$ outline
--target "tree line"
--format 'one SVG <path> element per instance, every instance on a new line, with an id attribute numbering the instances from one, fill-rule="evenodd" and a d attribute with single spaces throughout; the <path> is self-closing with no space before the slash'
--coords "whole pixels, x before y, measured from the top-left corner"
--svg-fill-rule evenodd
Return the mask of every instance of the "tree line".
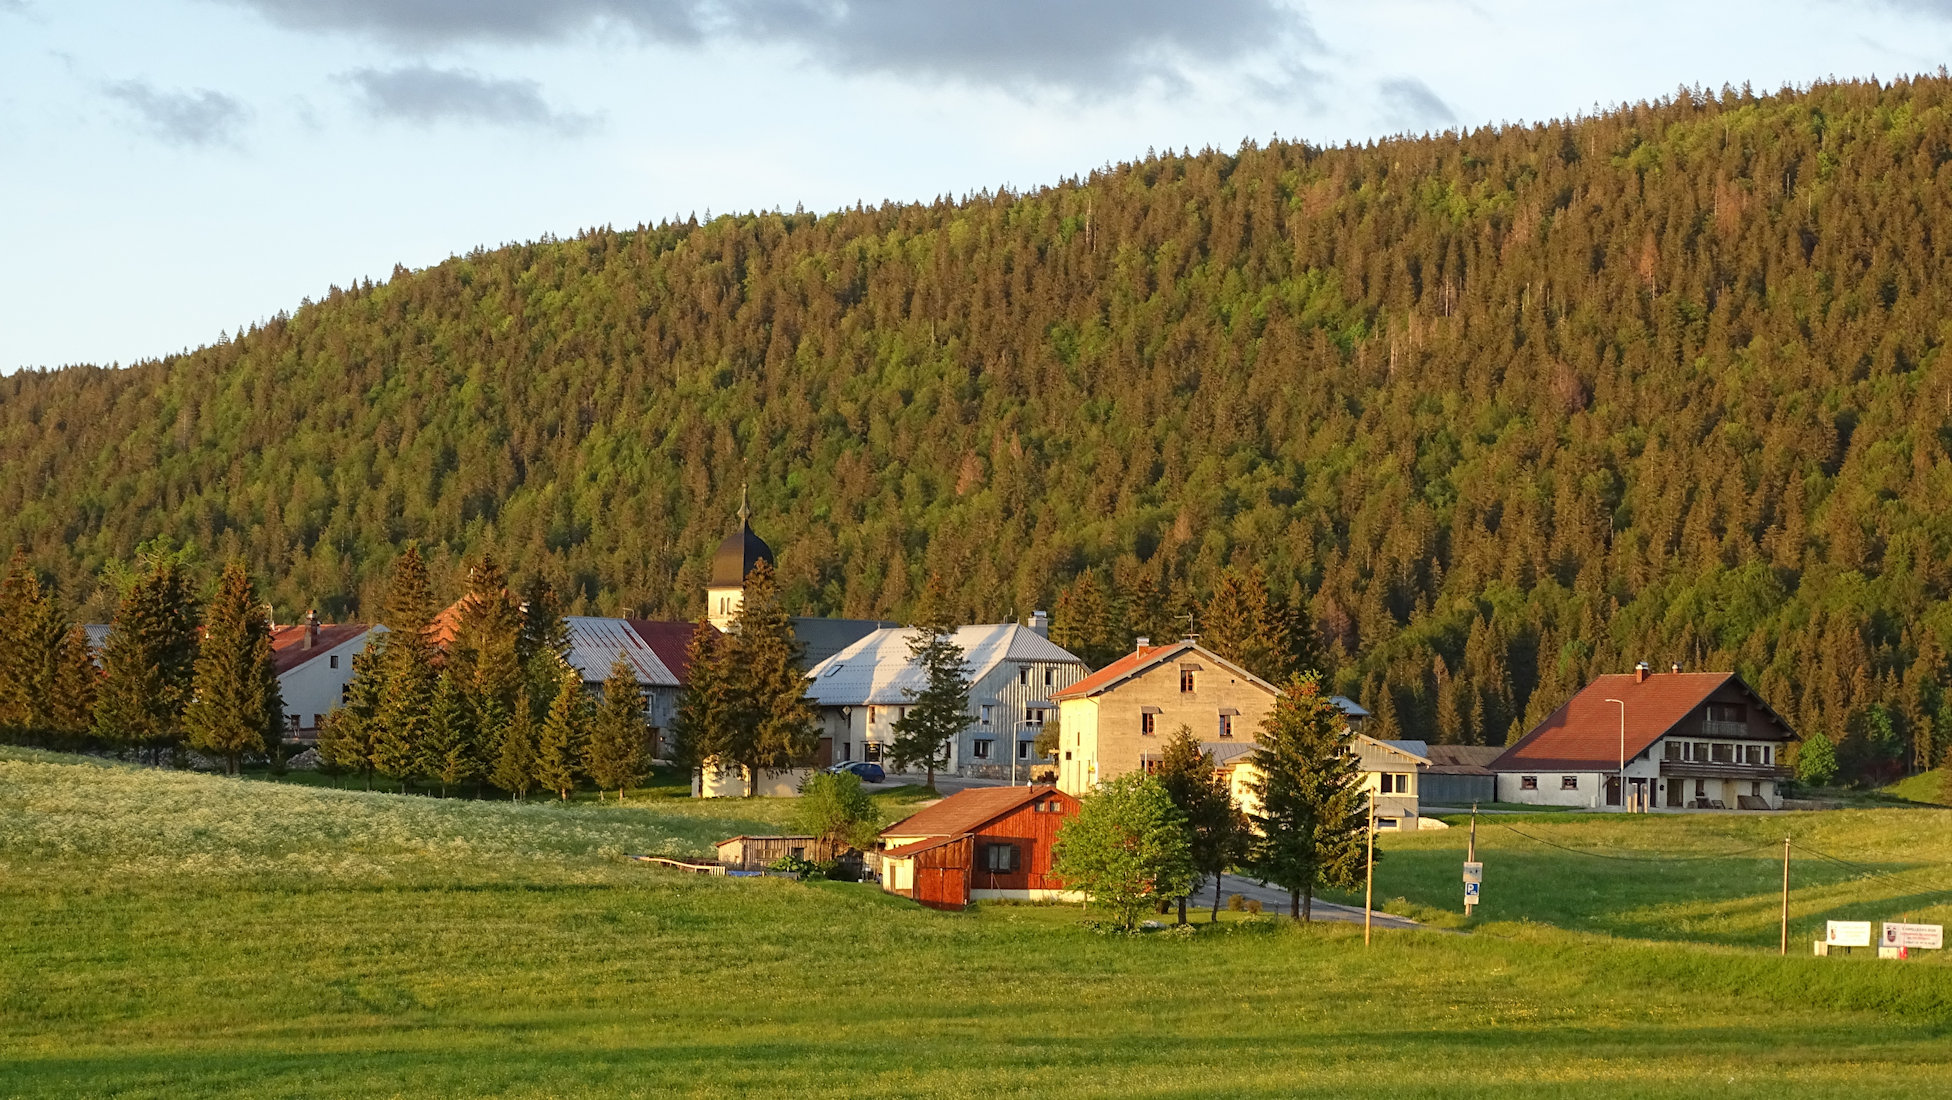
<path id="1" fill-rule="evenodd" d="M 1070 615 L 1099 654 L 1181 630 L 1181 613 L 1210 601 L 1229 572 L 1252 569 L 1320 647 L 1331 686 L 1405 732 L 1437 741 L 1503 744 L 1594 676 L 1645 661 L 1737 670 L 1797 730 L 1833 740 L 1843 776 L 1868 783 L 1948 757 L 1952 539 L 1940 502 L 1952 473 L 1952 366 L 1942 354 L 1952 279 L 1935 241 L 1952 222 L 1952 78 L 1928 76 L 1780 90 L 1693 89 L 1579 118 L 1321 149 L 1295 142 L 1159 153 L 1040 188 L 812 214 L 758 213 L 587 233 L 464 256 L 341 289 L 199 350 L 122 369 L 27 370 L 0 380 L 0 533 L 99 622 L 121 596 L 93 579 L 158 535 L 245 561 L 276 606 L 371 618 L 406 543 L 417 540 L 436 585 L 453 585 L 483 552 L 551 581 L 571 611 L 690 619 L 738 484 L 750 482 L 786 606 L 800 613 L 909 618 L 929 573 L 948 578 L 958 620 L 997 621 L 1049 606 L 1087 577 L 1120 613 Z"/>

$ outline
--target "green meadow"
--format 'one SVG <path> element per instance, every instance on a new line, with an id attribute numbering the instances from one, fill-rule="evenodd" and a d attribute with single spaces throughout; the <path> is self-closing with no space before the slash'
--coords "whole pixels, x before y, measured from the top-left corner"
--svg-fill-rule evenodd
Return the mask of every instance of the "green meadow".
<path id="1" fill-rule="evenodd" d="M 856 885 L 691 877 L 627 860 L 631 852 L 700 853 L 717 837 L 783 825 L 791 810 L 777 801 L 696 803 L 653 789 L 625 804 L 471 802 L 180 774 L 16 750 L 0 752 L 0 1096 L 626 1096 L 865 1095 L 1570 1097 L 1575 1096 L 1935 1096 L 1952 1076 L 1952 966 L 1809 956 L 1810 929 L 1828 916 L 1946 918 L 1952 810 L 1870 810 L 1746 819 L 1515 815 L 1479 830 L 1487 903 L 1468 929 L 1379 934 L 1366 950 L 1359 929 L 1240 917 L 1190 935 L 1098 936 L 1072 907 L 990 906 L 959 915 L 933 913 Z M 1409 912 L 1464 928 L 1455 911 L 1464 829 L 1385 840 L 1377 893 Z M 1798 855 L 1792 866 L 1796 944 L 1787 960 L 1774 954 L 1782 835 L 1846 863 Z"/>

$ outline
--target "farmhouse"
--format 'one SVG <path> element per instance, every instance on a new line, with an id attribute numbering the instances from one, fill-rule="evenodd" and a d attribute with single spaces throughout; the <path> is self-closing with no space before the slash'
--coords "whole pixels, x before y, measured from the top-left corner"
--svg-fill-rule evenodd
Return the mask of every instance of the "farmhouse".
<path id="1" fill-rule="evenodd" d="M 1644 663 L 1633 674 L 1603 674 L 1500 755 L 1494 764 L 1500 801 L 1549 805 L 1646 809 L 1780 809 L 1783 783 L 1790 775 L 1782 751 L 1796 738 L 1785 722 L 1738 675 L 1722 672 L 1652 674 Z"/>
<path id="2" fill-rule="evenodd" d="M 978 787 L 961 791 L 882 831 L 882 889 L 938 909 L 961 910 L 972 900 L 994 899 L 1051 900 L 1069 898 L 1062 885 L 1051 873 L 1054 841 L 1063 822 L 1076 815 L 1079 805 L 1076 798 L 1050 787 Z"/>
<path id="3" fill-rule="evenodd" d="M 386 631 L 386 627 L 361 624 L 321 624 L 315 612 L 308 612 L 302 624 L 273 627 L 271 634 L 272 657 L 284 706 L 288 738 L 303 742 L 315 742 L 323 717 L 342 704 L 353 673 L 353 660 L 373 638 Z"/>
<path id="4" fill-rule="evenodd" d="M 1422 772 L 1430 766 L 1425 744 L 1420 741 L 1374 739 L 1360 733 L 1350 733 L 1349 750 L 1357 757 L 1361 788 L 1374 803 L 1378 830 L 1413 831 L 1422 828 L 1443 828 L 1443 824 L 1432 819 L 1427 822 L 1420 815 L 1419 785 Z M 1264 777 L 1252 761 L 1252 744 L 1227 753 L 1224 763 L 1217 753 L 1214 760 L 1225 775 L 1234 801 L 1245 813 L 1254 814 L 1260 809 L 1256 791 Z"/>
<path id="5" fill-rule="evenodd" d="M 1059 705 L 1058 788 L 1080 795 L 1099 783 L 1151 765 L 1158 760 L 1164 741 L 1183 725 L 1190 729 L 1217 763 L 1239 755 L 1231 746 L 1252 745 L 1279 692 L 1274 686 L 1190 639 L 1155 647 L 1142 638 L 1134 652 L 1050 696 Z M 1355 727 L 1368 713 L 1348 699 L 1334 699 Z"/>
<path id="6" fill-rule="evenodd" d="M 1028 626 L 1012 623 L 958 627 L 952 640 L 965 654 L 964 672 L 970 681 L 967 727 L 951 743 L 947 770 L 955 775 L 1011 779 L 1015 767 L 1026 777 L 1033 762 L 1033 745 L 1052 704 L 1051 695 L 1083 678 L 1089 670 L 1082 660 L 1048 640 L 1041 611 Z M 820 709 L 823 742 L 830 745 L 837 761 L 858 760 L 887 764 L 886 750 L 895 738 L 894 726 L 926 683 L 926 674 L 911 661 L 908 646 L 917 633 L 913 628 L 879 629 L 815 665 L 808 672 L 808 693 Z"/>

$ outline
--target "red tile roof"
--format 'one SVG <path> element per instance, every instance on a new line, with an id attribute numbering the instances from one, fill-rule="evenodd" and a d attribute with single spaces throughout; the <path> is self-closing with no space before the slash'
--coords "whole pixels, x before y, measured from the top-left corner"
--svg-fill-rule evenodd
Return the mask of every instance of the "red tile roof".
<path id="1" fill-rule="evenodd" d="M 1167 650 L 1183 647 L 1187 643 L 1177 643 L 1171 646 L 1142 646 L 1092 674 L 1050 695 L 1053 702 L 1068 698 L 1085 698 L 1123 679 L 1157 660 L 1163 659 Z"/>
<path id="2" fill-rule="evenodd" d="M 301 624 L 274 628 L 272 636 L 272 659 L 277 673 L 282 675 L 342 644 L 358 637 L 372 628 L 367 624 L 355 624 L 319 625 L 317 642 L 309 648 L 305 646 L 306 627 Z"/>
<path id="3" fill-rule="evenodd" d="M 688 622 L 670 622 L 628 619 L 627 623 L 636 634 L 641 637 L 682 686 L 688 682 L 689 647 L 698 625 Z"/>
<path id="4" fill-rule="evenodd" d="M 881 836 L 951 836 L 972 832 L 1025 804 L 1057 793 L 1055 787 L 975 787 L 958 792 L 883 830 Z"/>
<path id="5" fill-rule="evenodd" d="M 1613 699 L 1625 702 L 1624 751 L 1628 761 L 1645 751 L 1722 687 L 1732 682 L 1772 716 L 1776 717 L 1745 683 L 1731 673 L 1671 673 L 1654 673 L 1638 683 L 1635 674 L 1609 674 L 1598 677 L 1496 759 L 1494 770 L 1510 771 L 1534 768 L 1569 768 L 1610 771 L 1618 767 L 1622 741 L 1621 707 Z M 1784 740 L 1791 736 L 1783 723 Z"/>

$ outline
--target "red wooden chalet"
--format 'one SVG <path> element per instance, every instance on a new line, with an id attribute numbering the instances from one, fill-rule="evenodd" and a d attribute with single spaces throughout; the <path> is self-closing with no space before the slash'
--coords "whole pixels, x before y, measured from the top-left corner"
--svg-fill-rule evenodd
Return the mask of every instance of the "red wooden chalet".
<path id="1" fill-rule="evenodd" d="M 1078 812 L 1079 800 L 1052 787 L 984 787 L 961 791 L 882 831 L 882 888 L 939 910 L 963 910 L 972 900 L 993 899 L 1052 900 L 1069 897 L 1052 872 L 1052 845 L 1062 824 Z"/>

